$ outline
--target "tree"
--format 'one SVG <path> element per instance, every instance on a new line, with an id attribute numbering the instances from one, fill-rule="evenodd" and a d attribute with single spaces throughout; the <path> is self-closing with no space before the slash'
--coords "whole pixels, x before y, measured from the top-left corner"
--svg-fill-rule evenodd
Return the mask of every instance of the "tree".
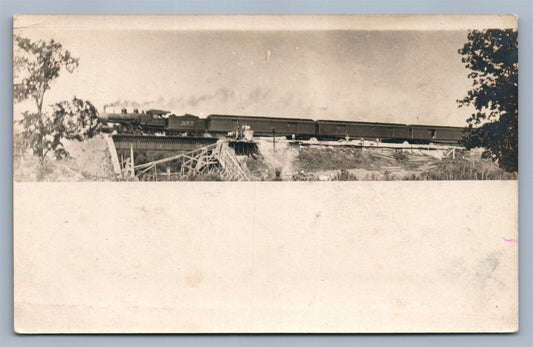
<path id="1" fill-rule="evenodd" d="M 459 106 L 474 106 L 476 110 L 467 121 L 470 131 L 464 138 L 462 142 L 468 149 L 476 147 L 484 147 L 492 159 L 498 162 L 499 166 L 507 171 L 518 171 L 518 48 L 517 31 L 508 29 L 504 30 L 494 29 L 480 31 L 475 30 L 468 33 L 468 41 L 458 52 L 463 56 L 462 61 L 470 71 L 468 77 L 473 80 L 472 88 L 462 100 L 458 100 Z"/>
<path id="2" fill-rule="evenodd" d="M 35 103 L 37 107 L 37 113 L 42 115 L 42 108 L 46 91 L 50 89 L 52 82 L 59 77 L 59 72 L 63 68 L 72 73 L 79 64 L 79 59 L 72 57 L 69 51 L 63 50 L 62 45 L 52 39 L 48 43 L 41 40 L 33 42 L 29 39 L 15 35 L 14 39 L 16 47 L 15 66 L 14 97 L 16 101 L 23 101 L 31 98 Z M 24 72 L 24 77 L 20 78 L 19 74 Z"/>
<path id="3" fill-rule="evenodd" d="M 81 141 L 87 138 L 91 138 L 100 132 L 101 125 L 98 120 L 98 113 L 95 107 L 90 101 L 79 99 L 75 97 L 70 101 L 64 101 L 57 103 L 53 106 L 53 116 L 57 130 L 63 134 L 64 138 L 71 140 L 73 139 Z"/>
<path id="4" fill-rule="evenodd" d="M 29 112 L 23 113 L 23 118 L 21 122 L 23 129 L 19 136 L 20 140 L 19 145 L 32 150 L 33 154 L 37 156 L 43 165 L 45 157 L 50 153 L 53 153 L 57 159 L 69 155 L 65 149 L 62 139 L 75 140 L 81 140 L 92 137 L 100 132 L 100 125 L 98 122 L 98 113 L 95 107 L 88 100 L 84 101 L 75 97 L 70 101 L 65 101 L 57 103 L 53 106 L 53 112 L 40 114 Z"/>
<path id="5" fill-rule="evenodd" d="M 36 112 L 24 112 L 21 123 L 24 129 L 23 134 L 23 144 L 30 148 L 39 159 L 42 166 L 47 153 L 55 152 L 56 158 L 67 154 L 61 143 L 62 132 L 56 128 L 58 121 L 53 115 L 47 115 L 43 113 L 44 96 L 51 87 L 52 82 L 58 78 L 60 71 L 64 68 L 71 74 L 78 65 L 79 59 L 72 57 L 69 51 L 63 49 L 62 45 L 52 39 L 48 42 L 42 41 L 33 42 L 29 39 L 14 35 L 15 52 L 14 63 L 14 101 L 19 102 L 27 100 L 34 101 L 36 108 Z"/>

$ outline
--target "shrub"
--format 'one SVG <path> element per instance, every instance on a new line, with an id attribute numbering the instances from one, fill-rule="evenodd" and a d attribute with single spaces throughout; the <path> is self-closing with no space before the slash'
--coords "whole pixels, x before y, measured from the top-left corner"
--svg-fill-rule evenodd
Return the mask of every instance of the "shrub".
<path id="1" fill-rule="evenodd" d="M 343 169 L 338 172 L 334 174 L 331 178 L 332 181 L 356 181 L 357 179 L 356 175 L 352 173 L 345 169 Z"/>
<path id="2" fill-rule="evenodd" d="M 497 167 L 490 159 L 483 159 L 474 161 L 463 159 L 444 159 L 432 168 L 420 174 L 420 178 L 424 180 L 499 180 L 516 179 L 516 175 L 506 172 L 502 169 Z"/>
<path id="3" fill-rule="evenodd" d="M 394 151 L 393 156 L 393 158 L 397 161 L 401 162 L 406 161 L 408 160 L 408 156 L 402 149 Z"/>

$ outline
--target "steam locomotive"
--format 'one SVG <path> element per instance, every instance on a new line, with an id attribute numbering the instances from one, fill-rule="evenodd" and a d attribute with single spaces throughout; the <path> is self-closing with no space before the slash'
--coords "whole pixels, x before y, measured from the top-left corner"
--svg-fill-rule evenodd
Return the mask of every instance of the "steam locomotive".
<path id="1" fill-rule="evenodd" d="M 459 127 L 416 125 L 346 121 L 324 120 L 317 120 L 298 118 L 285 118 L 263 117 L 231 115 L 210 115 L 205 118 L 201 118 L 188 114 L 177 116 L 168 111 L 153 109 L 140 113 L 136 109 L 130 114 L 123 108 L 121 113 L 105 113 L 100 116 L 100 120 L 108 131 L 116 131 L 120 133 L 141 134 L 156 134 L 190 136 L 223 136 L 243 125 L 250 126 L 256 136 L 282 136 L 295 139 L 309 139 L 314 137 L 320 140 L 335 140 L 348 138 L 355 139 L 378 139 L 384 142 L 438 143 L 456 144 L 464 136 L 465 128 Z"/>

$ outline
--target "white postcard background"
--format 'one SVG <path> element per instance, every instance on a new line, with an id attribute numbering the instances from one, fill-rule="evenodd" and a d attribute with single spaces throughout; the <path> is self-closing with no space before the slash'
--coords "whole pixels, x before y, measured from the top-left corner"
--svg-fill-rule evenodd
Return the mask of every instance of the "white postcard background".
<path id="1" fill-rule="evenodd" d="M 217 183 L 21 183 L 15 184 L 15 327 L 18 332 L 414 332 L 457 332 L 516 331 L 518 322 L 517 181 L 481 182 Z"/>

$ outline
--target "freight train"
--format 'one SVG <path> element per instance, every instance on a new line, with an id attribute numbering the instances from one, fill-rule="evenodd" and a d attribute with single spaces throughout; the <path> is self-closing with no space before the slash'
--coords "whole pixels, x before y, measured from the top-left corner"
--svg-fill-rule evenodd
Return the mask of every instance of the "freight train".
<path id="1" fill-rule="evenodd" d="M 319 140 L 358 139 L 378 140 L 385 142 L 440 143 L 457 144 L 467 130 L 461 127 L 414 125 L 391 123 L 380 123 L 349 121 L 323 120 L 317 120 L 297 118 L 285 118 L 227 115 L 210 115 L 205 118 L 201 118 L 188 114 L 177 116 L 167 111 L 154 109 L 139 113 L 137 109 L 130 113 L 123 108 L 121 113 L 105 113 L 100 116 L 100 120 L 108 131 L 116 131 L 120 133 L 141 134 L 152 134 L 202 136 L 223 136 L 243 125 L 250 126 L 256 136 L 284 136 L 290 139 L 309 139 L 314 137 Z"/>

